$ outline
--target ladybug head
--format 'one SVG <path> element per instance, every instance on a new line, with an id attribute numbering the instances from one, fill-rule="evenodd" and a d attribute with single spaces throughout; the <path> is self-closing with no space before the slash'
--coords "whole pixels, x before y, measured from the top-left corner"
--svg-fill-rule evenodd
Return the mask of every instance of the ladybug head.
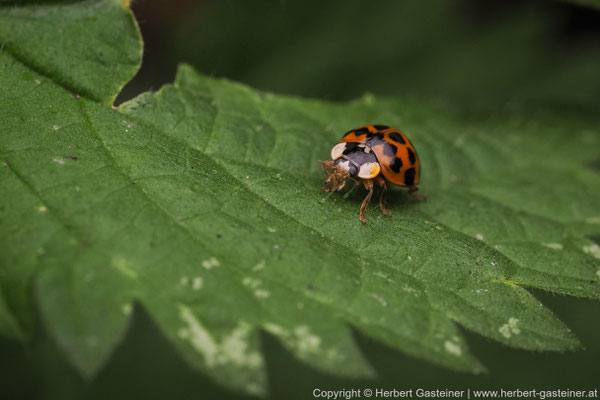
<path id="1" fill-rule="evenodd" d="M 327 173 L 328 177 L 324 182 L 322 189 L 328 192 L 335 191 L 339 191 L 343 189 L 346 184 L 346 180 L 349 178 L 357 183 L 355 179 L 351 177 L 348 169 L 341 165 L 335 165 L 333 160 L 323 161 L 319 160 L 318 162 L 323 164 L 324 169 Z"/>

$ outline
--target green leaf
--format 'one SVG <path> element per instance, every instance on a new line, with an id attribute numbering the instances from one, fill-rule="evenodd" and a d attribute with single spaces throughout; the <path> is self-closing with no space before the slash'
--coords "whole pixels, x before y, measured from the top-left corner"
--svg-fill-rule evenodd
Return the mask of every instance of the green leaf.
<path id="1" fill-rule="evenodd" d="M 107 103 L 132 73 L 125 74 L 139 38 L 129 11 L 111 1 L 88 1 L 66 5 L 9 7 L 1 8 L 2 21 L 33 33 L 40 22 L 61 12 L 94 17 L 86 20 L 89 36 L 105 31 L 129 33 L 115 42 L 125 48 L 105 53 L 118 73 L 102 75 L 107 64 L 93 60 L 68 70 L 63 63 L 90 39 L 81 35 L 56 43 L 52 59 L 29 38 L 16 39 L 3 29 L 0 38 L 11 50 L 0 52 L 0 188 L 0 333 L 22 339 L 32 335 L 35 311 L 80 372 L 91 376 L 104 364 L 125 333 L 134 301 L 142 305 L 189 363 L 233 389 L 261 395 L 266 391 L 265 362 L 260 348 L 259 331 L 269 332 L 302 361 L 329 373 L 359 377 L 373 373 L 354 342 L 352 328 L 408 354 L 452 369 L 477 372 L 485 369 L 469 351 L 459 325 L 510 346 L 534 350 L 568 350 L 580 345 L 574 335 L 525 289 L 530 286 L 564 294 L 600 299 L 600 249 L 585 236 L 599 232 L 600 175 L 590 166 L 599 159 L 597 122 L 541 113 L 503 113 L 476 120 L 438 106 L 399 99 L 368 96 L 343 104 L 272 95 L 232 82 L 207 78 L 182 65 L 174 83 L 155 93 L 145 93 L 113 110 Z M 429 197 L 426 203 L 413 202 L 401 189 L 391 190 L 386 199 L 394 217 L 384 217 L 374 203 L 367 211 L 368 225 L 362 226 L 357 215 L 364 192 L 326 194 L 318 190 L 325 176 L 315 160 L 326 158 L 331 147 L 347 129 L 371 122 L 401 127 L 416 145 L 423 164 L 422 193 Z M 49 23 L 42 31 L 62 39 L 58 25 Z"/>
<path id="2" fill-rule="evenodd" d="M 110 104 L 124 85 L 140 67 L 142 46 L 137 26 L 131 14 L 120 0 L 87 0 L 68 4 L 35 4 L 18 7 L 9 5 L 0 7 L 0 38 L 2 45 L 2 50 L 27 67 L 28 73 L 35 73 L 52 78 L 53 82 L 78 95 Z"/>

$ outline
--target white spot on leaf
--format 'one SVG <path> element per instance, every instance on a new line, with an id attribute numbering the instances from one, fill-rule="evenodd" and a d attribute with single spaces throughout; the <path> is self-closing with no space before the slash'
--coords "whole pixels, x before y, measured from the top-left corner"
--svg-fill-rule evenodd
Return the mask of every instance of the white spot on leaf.
<path id="1" fill-rule="evenodd" d="M 521 330 L 517 327 L 519 320 L 519 319 L 512 317 L 510 317 L 507 323 L 503 325 L 499 328 L 499 332 L 506 338 L 510 338 L 513 334 L 516 335 L 520 334 Z"/>
<path id="2" fill-rule="evenodd" d="M 121 310 L 124 315 L 130 315 L 132 311 L 132 304 L 130 303 L 126 303 L 122 305 Z"/>
<path id="3" fill-rule="evenodd" d="M 276 229 L 271 227 L 267 227 L 268 232 L 273 233 L 277 232 L 276 231 Z"/>
<path id="4" fill-rule="evenodd" d="M 201 276 L 197 276 L 193 278 L 192 283 L 192 289 L 195 290 L 200 290 L 203 286 L 203 279 Z"/>
<path id="5" fill-rule="evenodd" d="M 255 278 L 249 277 L 245 277 L 242 282 L 243 284 L 251 289 L 254 295 L 258 298 L 266 298 L 270 296 L 270 292 L 261 287 L 261 281 Z"/>
<path id="6" fill-rule="evenodd" d="M 600 259 L 600 246 L 599 246 L 596 244 L 591 244 L 593 245 L 584 246 L 583 249 L 584 252 L 591 255 L 596 258 Z"/>
<path id="7" fill-rule="evenodd" d="M 38 207 L 38 212 L 43 213 L 45 213 L 47 211 L 47 207 L 43 205 L 42 205 Z"/>
<path id="8" fill-rule="evenodd" d="M 202 261 L 202 265 L 204 268 L 209 270 L 216 267 L 220 266 L 220 262 L 214 257 L 211 257 L 210 259 Z"/>
<path id="9" fill-rule="evenodd" d="M 270 296 L 270 292 L 264 289 L 258 289 L 254 290 L 254 295 L 258 298 L 266 298 Z"/>
<path id="10" fill-rule="evenodd" d="M 236 328 L 223 338 L 221 343 L 214 339 L 207 329 L 203 326 L 190 309 L 187 306 L 179 305 L 180 317 L 186 325 L 186 326 L 178 331 L 178 336 L 182 339 L 188 341 L 193 348 L 199 353 L 203 355 L 205 362 L 208 367 L 212 367 L 220 365 L 231 365 L 242 368 L 255 369 L 263 366 L 263 360 L 258 352 L 250 347 L 250 342 L 249 338 L 252 328 L 248 323 L 241 321 Z"/>
<path id="11" fill-rule="evenodd" d="M 284 336 L 288 334 L 287 330 L 279 325 L 271 323 L 267 323 L 264 325 L 264 329 L 269 332 L 279 336 Z"/>
<path id="12" fill-rule="evenodd" d="M 254 271 L 258 271 L 264 269 L 266 266 L 266 264 L 265 260 L 261 260 L 259 263 L 252 267 L 253 272 Z"/>
<path id="13" fill-rule="evenodd" d="M 133 279 L 137 279 L 137 274 L 130 266 L 126 259 L 122 257 L 113 257 L 112 262 L 112 266 L 118 270 L 125 275 Z"/>
<path id="14" fill-rule="evenodd" d="M 374 293 L 370 293 L 369 296 L 371 297 L 381 304 L 381 306 L 385 308 L 386 306 L 387 308 L 388 304 L 386 300 L 380 296 Z"/>
<path id="15" fill-rule="evenodd" d="M 563 249 L 563 245 L 559 243 L 542 243 L 542 245 L 551 249 L 557 250 L 561 250 Z"/>
<path id="16" fill-rule="evenodd" d="M 297 342 L 296 341 L 297 350 L 301 353 L 312 353 L 317 352 L 320 346 L 321 338 L 311 333 L 308 327 L 303 325 L 304 326 L 298 326 L 294 331 L 294 336 Z"/>
<path id="17" fill-rule="evenodd" d="M 61 128 L 57 125 L 53 125 L 52 128 L 52 129 L 56 131 L 60 129 Z"/>
<path id="18" fill-rule="evenodd" d="M 62 159 L 58 158 L 54 158 L 53 161 L 54 162 L 58 164 L 58 165 L 62 165 L 66 162 Z"/>
<path id="19" fill-rule="evenodd" d="M 455 341 L 446 340 L 444 343 L 444 347 L 447 352 L 456 356 L 461 356 L 462 354 L 462 349 L 458 343 L 454 342 Z"/>
<path id="20" fill-rule="evenodd" d="M 480 233 L 477 233 L 476 235 L 476 239 L 480 240 L 484 240 L 484 236 Z"/>

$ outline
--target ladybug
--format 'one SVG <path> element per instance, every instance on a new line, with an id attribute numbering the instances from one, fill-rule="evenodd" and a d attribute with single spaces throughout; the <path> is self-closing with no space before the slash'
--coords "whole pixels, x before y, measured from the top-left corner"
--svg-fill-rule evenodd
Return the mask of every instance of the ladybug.
<path id="1" fill-rule="evenodd" d="M 364 212 L 373 194 L 375 182 L 382 188 L 379 203 L 380 208 L 385 215 L 391 216 L 391 212 L 386 208 L 383 202 L 384 194 L 387 189 L 386 181 L 399 186 L 408 187 L 410 196 L 423 201 L 426 197 L 415 194 L 420 177 L 420 164 L 418 156 L 414 147 L 406 136 L 400 130 L 384 125 L 367 125 L 348 131 L 331 150 L 331 159 L 326 161 L 319 161 L 322 165 L 327 177 L 322 188 L 325 192 L 340 191 L 345 187 L 347 179 L 360 183 L 356 178 L 360 179 L 368 192 L 360 207 L 360 220 L 366 224 Z"/>

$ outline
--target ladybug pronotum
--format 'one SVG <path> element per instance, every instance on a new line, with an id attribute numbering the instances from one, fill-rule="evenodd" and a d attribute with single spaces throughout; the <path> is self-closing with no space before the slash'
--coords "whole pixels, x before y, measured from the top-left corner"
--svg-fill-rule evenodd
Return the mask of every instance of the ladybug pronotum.
<path id="1" fill-rule="evenodd" d="M 383 125 L 368 125 L 348 131 L 337 144 L 331 149 L 331 159 L 326 161 L 320 161 L 327 176 L 322 189 L 328 192 L 341 190 L 345 187 L 347 178 L 358 184 L 360 179 L 368 192 L 360 207 L 360 220 L 366 224 L 364 212 L 373 194 L 375 183 L 382 188 L 379 203 L 380 208 L 385 215 L 391 216 L 391 212 L 386 208 L 383 202 L 385 191 L 387 190 L 386 181 L 399 186 L 408 187 L 410 196 L 425 201 L 425 197 L 416 194 L 420 176 L 420 164 L 418 156 L 412 144 L 404 134 L 395 128 Z"/>

